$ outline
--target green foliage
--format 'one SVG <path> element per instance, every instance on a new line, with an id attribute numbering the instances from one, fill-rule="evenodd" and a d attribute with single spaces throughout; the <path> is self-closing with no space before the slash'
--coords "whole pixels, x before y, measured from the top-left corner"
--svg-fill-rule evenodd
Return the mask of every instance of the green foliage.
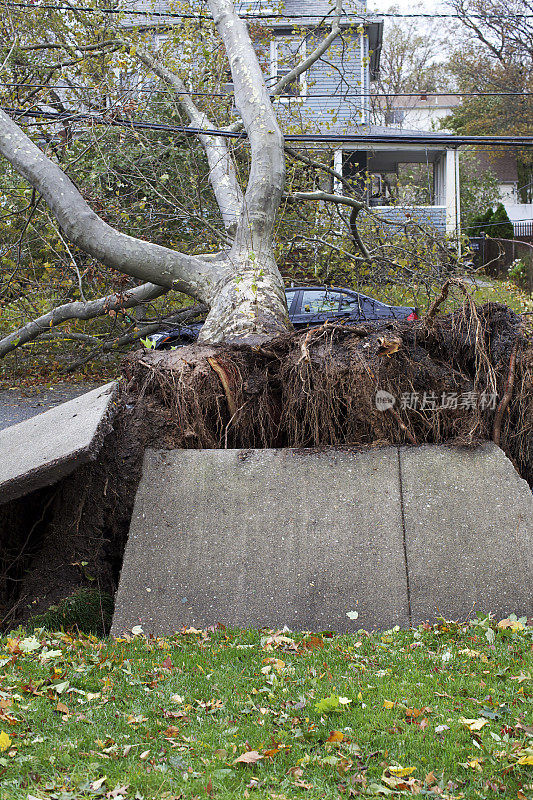
<path id="1" fill-rule="evenodd" d="M 514 231 L 513 226 L 503 204 L 499 203 L 491 219 L 488 233 L 491 237 L 495 238 L 514 239 Z"/>
<path id="2" fill-rule="evenodd" d="M 463 230 L 469 231 L 474 226 L 478 224 L 485 214 L 491 216 L 492 210 L 500 200 L 500 189 L 498 179 L 493 169 L 489 168 L 480 169 L 479 160 L 475 151 L 468 150 L 460 152 L 460 191 L 461 219 Z M 480 234 L 468 232 L 468 235 L 476 236 Z"/>
<path id="3" fill-rule="evenodd" d="M 528 269 L 526 264 L 519 258 L 516 258 L 512 263 L 508 270 L 508 274 L 510 278 L 515 279 L 520 281 L 526 277 L 528 273 Z"/>
<path id="4" fill-rule="evenodd" d="M 475 218 L 468 229 L 468 235 L 473 237 L 483 235 L 489 236 L 493 238 L 514 239 L 514 233 L 513 226 L 510 220 L 503 204 L 499 203 L 495 210 L 489 209 L 483 214 Z"/>
<path id="5" fill-rule="evenodd" d="M 56 605 L 50 606 L 48 610 L 42 614 L 35 615 L 28 624 L 28 629 L 43 628 L 50 630 L 64 630 L 77 629 L 81 632 L 102 636 L 106 634 L 110 627 L 114 606 L 114 600 L 112 596 L 92 589 L 82 589 L 71 596 L 66 598 Z"/>
<path id="6" fill-rule="evenodd" d="M 315 710 L 320 714 L 328 714 L 339 709 L 340 704 L 338 695 L 333 694 L 321 700 L 315 704 Z"/>

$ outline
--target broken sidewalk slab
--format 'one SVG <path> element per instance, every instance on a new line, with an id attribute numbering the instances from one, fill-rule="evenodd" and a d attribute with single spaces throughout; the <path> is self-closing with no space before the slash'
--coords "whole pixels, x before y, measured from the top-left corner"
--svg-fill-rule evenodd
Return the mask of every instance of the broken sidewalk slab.
<path id="1" fill-rule="evenodd" d="M 412 618 L 414 624 L 441 616 L 455 620 L 465 619 L 477 611 L 487 614 L 490 610 L 500 619 L 512 613 L 533 616 L 533 498 L 530 487 L 519 475 L 501 449 L 490 441 L 475 449 L 440 446 L 401 447 L 400 452 L 408 571 L 409 575 Z"/>
<path id="2" fill-rule="evenodd" d="M 358 452 L 333 448 L 320 451 L 281 449 L 147 451 L 133 514 L 117 598 L 112 633 L 117 636 L 139 623 L 147 634 L 166 635 L 186 625 L 200 628 L 218 622 L 230 627 L 288 627 L 298 629 L 353 631 L 359 628 L 408 624 L 408 602 L 405 577 L 397 449 L 391 448 Z M 359 612 L 355 621 L 346 614 Z"/>
<path id="3" fill-rule="evenodd" d="M 476 449 L 435 446 L 388 448 L 363 451 L 330 448 L 323 450 L 207 450 L 147 451 L 133 515 L 116 602 L 112 633 L 117 636 L 140 624 L 147 634 L 166 635 L 186 626 L 201 628 L 219 622 L 229 627 L 288 627 L 295 629 L 340 631 L 404 626 L 439 617 L 464 618 L 474 611 L 533 615 L 532 570 L 533 503 L 531 491 L 501 450 L 491 443 Z M 352 621 L 347 615 L 355 610 L 360 616 Z"/>
<path id="4" fill-rule="evenodd" d="M 16 499 L 45 486 L 54 484 L 80 466 L 95 458 L 101 447 L 104 438 L 111 428 L 111 423 L 117 407 L 117 382 L 111 382 L 29 419 L 0 431 L 0 504 Z"/>

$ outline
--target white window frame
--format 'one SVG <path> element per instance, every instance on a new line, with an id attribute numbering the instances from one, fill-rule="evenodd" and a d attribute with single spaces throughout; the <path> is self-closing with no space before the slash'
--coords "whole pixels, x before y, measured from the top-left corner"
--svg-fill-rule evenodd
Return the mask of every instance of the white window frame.
<path id="1" fill-rule="evenodd" d="M 272 79 L 272 85 L 274 85 L 279 81 L 278 70 L 278 46 L 281 41 L 288 39 L 296 39 L 299 37 L 291 36 L 278 36 L 271 40 L 270 45 L 270 75 Z M 297 95 L 281 94 L 276 97 L 276 100 L 286 103 L 293 102 L 302 102 L 308 97 L 307 72 L 303 72 L 297 79 L 301 92 Z M 306 58 L 307 50 L 306 39 L 304 38 L 299 44 L 297 52 L 300 61 Z"/>

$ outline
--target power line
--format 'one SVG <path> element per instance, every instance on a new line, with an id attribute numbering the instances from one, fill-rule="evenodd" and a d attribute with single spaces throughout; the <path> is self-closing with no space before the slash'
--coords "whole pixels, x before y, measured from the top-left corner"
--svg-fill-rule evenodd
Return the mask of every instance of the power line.
<path id="1" fill-rule="evenodd" d="M 432 97 L 533 97 L 533 92 L 464 92 L 442 91 L 421 91 L 417 92 L 363 93 L 358 92 L 337 94 L 333 93 L 309 93 L 304 99 L 319 99 L 329 98 L 343 100 L 349 98 L 358 98 L 383 99 L 400 97 L 425 99 Z M 92 92 L 100 92 L 104 90 L 127 93 L 146 93 L 176 95 L 173 91 L 166 89 L 133 86 L 129 87 L 100 87 L 88 88 Z M 87 87 L 73 87 L 66 85 L 31 83 L 0 82 L 0 86 L 10 88 L 41 88 L 70 91 L 87 91 Z M 187 91 L 187 95 L 198 97 L 217 97 L 228 98 L 232 95 L 228 92 L 201 92 Z M 300 99 L 296 95 L 294 99 Z"/>
<path id="2" fill-rule="evenodd" d="M 39 4 L 19 2 L 3 2 L 4 6 L 14 8 L 30 8 L 34 10 L 52 10 L 79 11 L 87 13 L 98 13 L 114 15 L 126 15 L 141 16 L 146 18 L 153 17 L 206 20 L 212 21 L 212 17 L 208 15 L 196 14 L 186 14 L 168 11 L 164 12 L 147 10 L 143 11 L 138 11 L 130 9 L 116 9 L 102 8 L 98 9 L 72 5 L 68 6 L 48 3 Z M 367 14 L 358 14 L 354 12 L 343 12 L 340 19 L 349 18 L 363 21 L 377 17 L 400 18 L 443 19 L 462 19 L 463 15 L 455 13 L 420 13 L 374 12 Z M 259 12 L 255 14 L 242 14 L 240 19 L 281 19 L 289 22 L 294 19 L 327 19 L 331 14 L 326 15 L 314 14 L 297 14 L 265 13 Z M 533 14 L 482 14 L 471 13 L 468 17 L 482 20 L 523 19 L 533 18 Z"/>
<path id="3" fill-rule="evenodd" d="M 425 133 L 405 134 L 401 132 L 395 133 L 376 133 L 320 134 L 288 134 L 284 137 L 286 141 L 332 144 L 339 143 L 407 143 L 455 147 L 471 144 L 497 146 L 533 146 L 533 136 L 462 136 L 447 134 L 442 135 Z M 108 125 L 125 129 L 135 129 L 182 133 L 187 136 L 206 135 L 228 138 L 247 139 L 246 131 L 236 132 L 219 129 L 208 129 L 166 124 L 149 121 L 130 120 L 83 113 L 68 114 L 40 111 L 27 111 L 20 109 L 4 108 L 1 110 L 19 117 L 27 117 L 48 120 L 52 122 L 71 121 L 69 122 L 89 121 L 97 125 Z"/>

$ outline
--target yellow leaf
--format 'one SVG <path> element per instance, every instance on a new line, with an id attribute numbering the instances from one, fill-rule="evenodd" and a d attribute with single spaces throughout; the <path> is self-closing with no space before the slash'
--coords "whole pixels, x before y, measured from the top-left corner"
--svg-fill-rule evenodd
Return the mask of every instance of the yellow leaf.
<path id="1" fill-rule="evenodd" d="M 533 755 L 526 755 L 517 760 L 517 764 L 522 765 L 526 765 L 533 766 Z"/>
<path id="2" fill-rule="evenodd" d="M 344 734 L 342 732 L 338 731 L 332 731 L 326 741 L 327 742 L 329 743 L 342 742 L 344 738 Z"/>
<path id="3" fill-rule="evenodd" d="M 404 768 L 400 766 L 394 767 L 392 766 L 387 768 L 389 771 L 398 777 L 404 777 L 409 775 L 415 771 L 415 767 L 408 768 Z"/>
<path id="4" fill-rule="evenodd" d="M 11 745 L 11 740 L 7 733 L 3 732 L 0 732 L 0 751 L 4 751 L 8 749 Z"/>
<path id="5" fill-rule="evenodd" d="M 482 727 L 488 723 L 488 720 L 483 718 L 474 719 L 470 719 L 462 717 L 460 717 L 459 720 L 460 723 L 467 727 L 472 731 L 479 731 Z"/>
<path id="6" fill-rule="evenodd" d="M 384 700 L 383 707 L 387 709 L 391 709 L 394 707 L 395 703 L 392 701 L 388 700 Z"/>

